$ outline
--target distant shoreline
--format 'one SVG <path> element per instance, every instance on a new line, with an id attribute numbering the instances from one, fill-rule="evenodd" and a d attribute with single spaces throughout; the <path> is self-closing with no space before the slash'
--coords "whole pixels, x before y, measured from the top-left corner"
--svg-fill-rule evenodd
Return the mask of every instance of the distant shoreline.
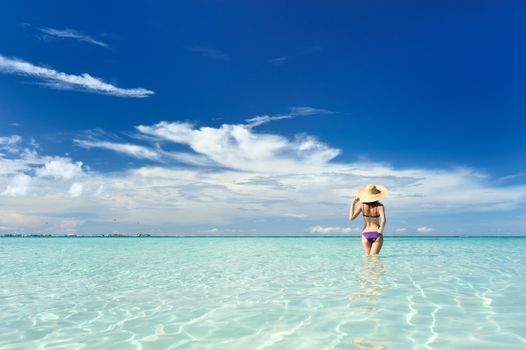
<path id="1" fill-rule="evenodd" d="M 355 239 L 361 237 L 358 235 L 277 235 L 114 235 L 110 234 L 106 235 L 62 235 L 40 234 L 5 234 L 0 236 L 0 238 L 351 238 Z M 390 235 L 386 238 L 526 238 L 526 234 L 524 235 L 487 235 L 419 235 Z"/>

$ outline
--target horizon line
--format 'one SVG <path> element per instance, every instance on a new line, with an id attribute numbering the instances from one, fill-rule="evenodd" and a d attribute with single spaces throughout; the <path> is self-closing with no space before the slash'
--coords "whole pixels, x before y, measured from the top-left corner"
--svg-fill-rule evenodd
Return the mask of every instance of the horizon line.
<path id="1" fill-rule="evenodd" d="M 103 234 L 66 234 L 62 235 L 44 234 L 1 234 L 0 238 L 255 238 L 259 237 L 266 238 L 359 238 L 362 236 L 346 235 L 151 235 Z M 483 238 L 503 238 L 526 237 L 526 234 L 521 234 L 519 235 L 390 235 L 386 237 L 406 238 L 438 238 L 442 237 L 449 238 L 453 237 L 460 238 L 468 238 L 472 237 Z"/>

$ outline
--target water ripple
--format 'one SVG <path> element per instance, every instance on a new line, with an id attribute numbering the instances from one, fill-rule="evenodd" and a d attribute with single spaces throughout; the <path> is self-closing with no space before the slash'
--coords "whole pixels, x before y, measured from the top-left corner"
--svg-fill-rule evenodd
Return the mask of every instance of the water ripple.
<path id="1" fill-rule="evenodd" d="M 202 239 L 3 239 L 0 248 L 0 349 L 7 349 L 244 349 L 448 349 L 526 349 L 526 326 L 521 306 L 526 302 L 526 241 L 481 239 L 409 240 L 389 238 L 380 256 L 363 258 L 360 243 L 353 239 L 280 238 Z"/>

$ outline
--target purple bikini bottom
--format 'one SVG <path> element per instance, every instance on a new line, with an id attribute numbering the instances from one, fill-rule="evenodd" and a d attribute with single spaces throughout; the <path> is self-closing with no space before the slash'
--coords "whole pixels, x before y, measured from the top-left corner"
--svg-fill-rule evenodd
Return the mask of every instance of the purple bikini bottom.
<path id="1" fill-rule="evenodd" d="M 371 243 L 375 242 L 381 235 L 379 232 L 375 231 L 366 231 L 361 234 Z"/>

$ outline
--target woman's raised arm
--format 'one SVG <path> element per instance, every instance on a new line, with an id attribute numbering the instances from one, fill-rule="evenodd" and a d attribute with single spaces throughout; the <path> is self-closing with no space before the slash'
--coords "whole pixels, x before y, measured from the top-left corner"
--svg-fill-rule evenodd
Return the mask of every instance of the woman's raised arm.
<path id="1" fill-rule="evenodd" d="M 355 204 L 359 202 L 359 198 L 357 197 L 355 197 L 351 205 L 349 215 L 349 220 L 352 221 L 359 215 L 362 210 L 362 208 L 360 205 L 357 211 L 355 213 Z"/>

